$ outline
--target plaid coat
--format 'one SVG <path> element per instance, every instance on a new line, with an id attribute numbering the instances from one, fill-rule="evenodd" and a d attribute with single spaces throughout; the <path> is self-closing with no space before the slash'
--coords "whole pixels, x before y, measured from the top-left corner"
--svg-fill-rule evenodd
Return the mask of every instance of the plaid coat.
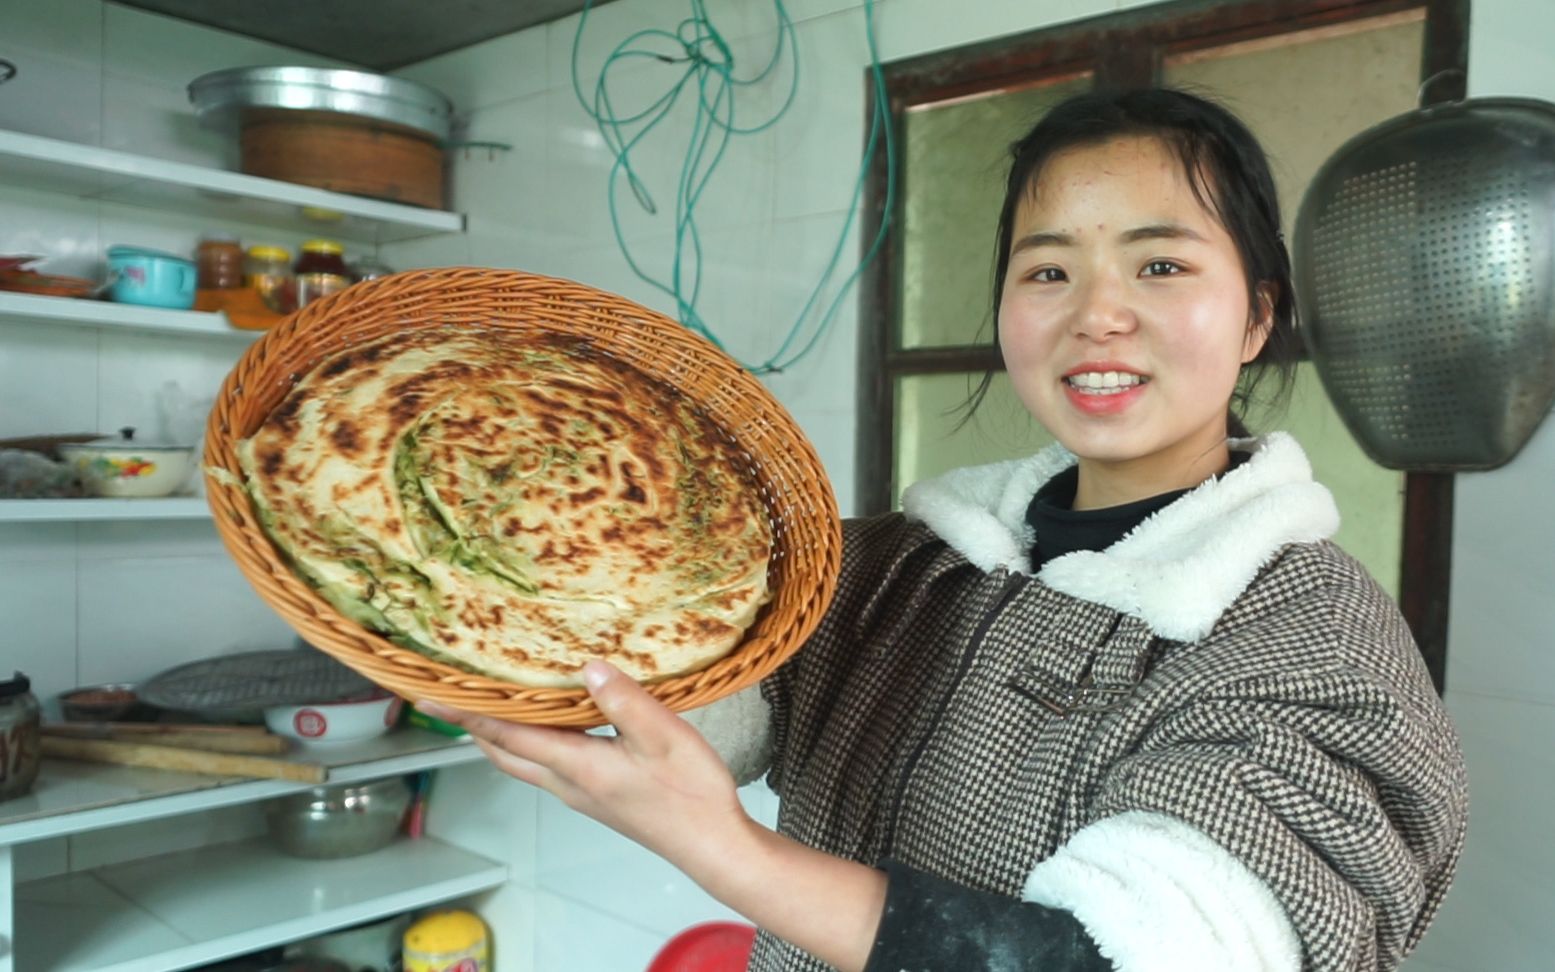
<path id="1" fill-rule="evenodd" d="M 781 798 L 779 830 L 822 850 L 871 865 L 890 857 L 965 885 L 1073 910 L 1119 969 L 1392 969 L 1419 940 L 1448 887 L 1464 837 L 1467 786 L 1457 738 L 1396 607 L 1359 565 L 1328 541 L 1338 516 L 1293 440 L 1279 435 L 1233 445 L 1254 451 L 1251 461 L 1161 510 L 1108 551 L 1070 554 L 1030 575 L 1023 512 L 1035 489 L 1074 460 L 1056 447 L 1028 460 L 958 472 L 908 491 L 902 513 L 849 522 L 837 598 L 808 645 L 761 687 L 769 706 L 770 783 Z M 822 969 L 815 960 L 763 932 L 750 965 L 755 971 Z"/>

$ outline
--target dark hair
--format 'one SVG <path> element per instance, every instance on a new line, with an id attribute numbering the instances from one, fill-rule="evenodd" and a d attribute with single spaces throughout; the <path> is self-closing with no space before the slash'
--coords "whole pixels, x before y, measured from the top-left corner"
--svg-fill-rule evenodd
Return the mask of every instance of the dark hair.
<path id="1" fill-rule="evenodd" d="M 998 318 L 1016 213 L 1021 202 L 1029 195 L 1047 162 L 1060 151 L 1132 136 L 1154 137 L 1176 152 L 1195 196 L 1225 227 L 1239 252 L 1247 282 L 1250 313 L 1260 308 L 1259 284 L 1272 283 L 1277 288 L 1270 332 L 1258 356 L 1244 368 L 1244 377 L 1233 396 L 1227 428 L 1234 437 L 1247 434 L 1242 421 L 1255 388 L 1272 373 L 1278 386 L 1268 400 L 1275 405 L 1288 398 L 1294 375 L 1296 357 L 1295 314 L 1290 258 L 1281 233 L 1277 193 L 1265 153 L 1247 127 L 1220 104 L 1174 88 L 1151 88 L 1119 91 L 1098 91 L 1075 96 L 1053 107 L 1023 138 L 1011 145 L 1011 165 L 998 224 L 993 295 L 994 345 L 998 347 Z M 987 373 L 968 401 L 967 419 L 985 397 L 994 373 Z"/>

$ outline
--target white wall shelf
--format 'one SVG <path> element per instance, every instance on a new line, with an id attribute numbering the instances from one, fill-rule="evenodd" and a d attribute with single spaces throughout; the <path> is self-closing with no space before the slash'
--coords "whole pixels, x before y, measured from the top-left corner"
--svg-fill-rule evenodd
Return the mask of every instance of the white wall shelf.
<path id="1" fill-rule="evenodd" d="M 260 840 L 213 846 L 21 884 L 16 887 L 15 968 L 29 972 L 162 972 L 207 963 L 491 889 L 508 881 L 507 866 L 431 838 L 399 841 L 370 854 L 344 859 L 310 861 L 285 857 Z"/>
<path id="2" fill-rule="evenodd" d="M 45 758 L 38 779 L 29 794 L 0 803 L 0 847 L 91 830 L 272 798 L 309 789 L 310 783 L 202 775 Z M 375 739 L 349 745 L 295 748 L 287 759 L 325 764 L 328 768 L 328 783 L 345 783 L 475 762 L 483 759 L 482 752 L 465 737 L 452 738 L 425 730 L 403 727 Z"/>
<path id="3" fill-rule="evenodd" d="M 78 522 L 140 520 L 185 520 L 210 518 L 211 512 L 204 497 L 175 496 L 162 498 L 80 498 L 58 499 L 0 499 L 0 522 Z"/>
<path id="4" fill-rule="evenodd" d="M 0 292 L 0 323 L 17 324 L 42 324 L 181 334 L 246 343 L 254 341 L 262 332 L 231 327 L 224 313 L 170 310 L 101 301 Z"/>
<path id="5" fill-rule="evenodd" d="M 464 231 L 463 215 L 336 193 L 290 183 L 0 129 L 0 183 L 143 207 L 166 208 L 217 220 L 315 231 L 355 242 L 384 243 Z"/>

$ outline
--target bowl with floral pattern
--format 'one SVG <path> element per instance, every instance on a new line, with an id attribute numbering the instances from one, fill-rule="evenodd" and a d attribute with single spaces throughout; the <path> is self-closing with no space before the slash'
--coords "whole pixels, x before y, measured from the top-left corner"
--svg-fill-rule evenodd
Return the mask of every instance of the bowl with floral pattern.
<path id="1" fill-rule="evenodd" d="M 183 446 L 135 439 L 133 428 L 123 428 L 118 436 L 59 446 L 59 452 L 63 459 L 75 467 L 89 490 L 95 495 L 107 497 L 160 497 L 175 494 L 189 481 L 195 462 L 193 446 Z"/>

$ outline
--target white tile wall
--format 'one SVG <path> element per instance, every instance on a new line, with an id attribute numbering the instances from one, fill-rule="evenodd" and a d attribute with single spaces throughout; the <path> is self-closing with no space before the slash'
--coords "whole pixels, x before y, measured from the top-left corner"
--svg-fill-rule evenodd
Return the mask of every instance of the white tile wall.
<path id="1" fill-rule="evenodd" d="M 205 557 L 129 558 L 81 562 L 78 577 L 79 636 L 78 641 L 79 676 L 85 684 L 136 681 L 179 664 L 209 656 L 291 646 L 293 638 L 289 628 L 250 588 L 229 556 L 217 555 Z"/>
<path id="2" fill-rule="evenodd" d="M 27 0 L 0 0 L 0 17 L 6 25 L 4 38 L 0 45 L 31 51 L 56 51 L 67 52 L 84 63 L 100 66 L 102 56 L 101 39 L 105 5 L 98 0 L 55 0 L 42 4 Z"/>
<path id="3" fill-rule="evenodd" d="M 264 836 L 267 831 L 261 803 L 221 808 L 141 822 L 123 827 L 85 832 L 68 837 L 70 868 L 77 871 L 109 866 L 152 856 L 199 848 L 204 846 Z"/>
<path id="4" fill-rule="evenodd" d="M 100 61 L 95 59 L 64 57 L 45 49 L 27 46 L 9 35 L 0 39 L 0 56 L 17 66 L 17 74 L 4 85 L 5 97 L 0 99 L 0 127 L 29 134 L 59 138 L 96 145 L 100 140 L 102 84 Z"/>
<path id="5" fill-rule="evenodd" d="M 867 132 L 865 89 L 869 52 L 862 5 L 851 9 L 801 22 L 796 28 L 800 57 L 799 86 L 787 113 L 767 137 L 775 162 L 775 217 L 780 218 L 848 211 L 854 204 Z M 896 19 L 895 0 L 880 8 L 876 16 L 877 30 Z M 878 143 L 883 151 L 883 132 Z"/>
<path id="6" fill-rule="evenodd" d="M 549 85 L 547 33 L 543 28 L 509 34 L 400 69 L 396 74 L 435 88 L 451 101 L 458 116 L 467 116 L 478 110 L 498 105 L 506 101 L 543 92 Z M 470 136 L 481 137 L 473 129 Z"/>
<path id="7" fill-rule="evenodd" d="M 1417 953 L 1421 960 L 1464 970 L 1494 969 L 1498 972 L 1541 972 L 1549 967 L 1550 941 L 1549 916 L 1555 913 L 1555 843 L 1549 839 L 1545 810 L 1555 799 L 1555 757 L 1548 742 L 1555 737 L 1555 705 L 1509 701 L 1453 690 L 1448 702 L 1465 744 L 1471 791 L 1469 835 L 1457 878 L 1432 929 L 1427 934 Z"/>
<path id="8" fill-rule="evenodd" d="M 81 684 L 76 648 L 77 616 L 76 606 L 77 568 L 73 560 L 32 561 L 0 559 L 0 617 L 5 617 L 5 628 L 0 650 L 0 667 L 8 678 L 16 669 L 24 672 L 32 682 L 32 691 L 41 700 L 48 700 L 60 691 Z"/>
<path id="9" fill-rule="evenodd" d="M 589 897 L 581 901 L 541 890 L 535 897 L 534 969 L 565 969 L 571 972 L 633 972 L 647 968 L 665 940 L 664 935 L 598 911 L 589 905 Z"/>
<path id="10" fill-rule="evenodd" d="M 98 431 L 98 400 L 96 364 L 97 335 L 91 330 L 38 325 L 8 325 L 0 352 L 0 437 L 40 434 L 59 434 Z"/>
<path id="11" fill-rule="evenodd" d="M 526 885 L 533 883 L 537 868 L 540 791 L 504 775 L 492 772 L 485 762 L 439 770 L 428 796 L 427 822 L 431 835 L 507 863 L 513 880 Z"/>
<path id="12" fill-rule="evenodd" d="M 102 58 L 105 74 L 117 77 L 136 78 L 179 91 L 200 74 L 236 67 L 275 64 L 327 67 L 344 65 L 319 56 L 115 4 L 103 4 Z"/>

